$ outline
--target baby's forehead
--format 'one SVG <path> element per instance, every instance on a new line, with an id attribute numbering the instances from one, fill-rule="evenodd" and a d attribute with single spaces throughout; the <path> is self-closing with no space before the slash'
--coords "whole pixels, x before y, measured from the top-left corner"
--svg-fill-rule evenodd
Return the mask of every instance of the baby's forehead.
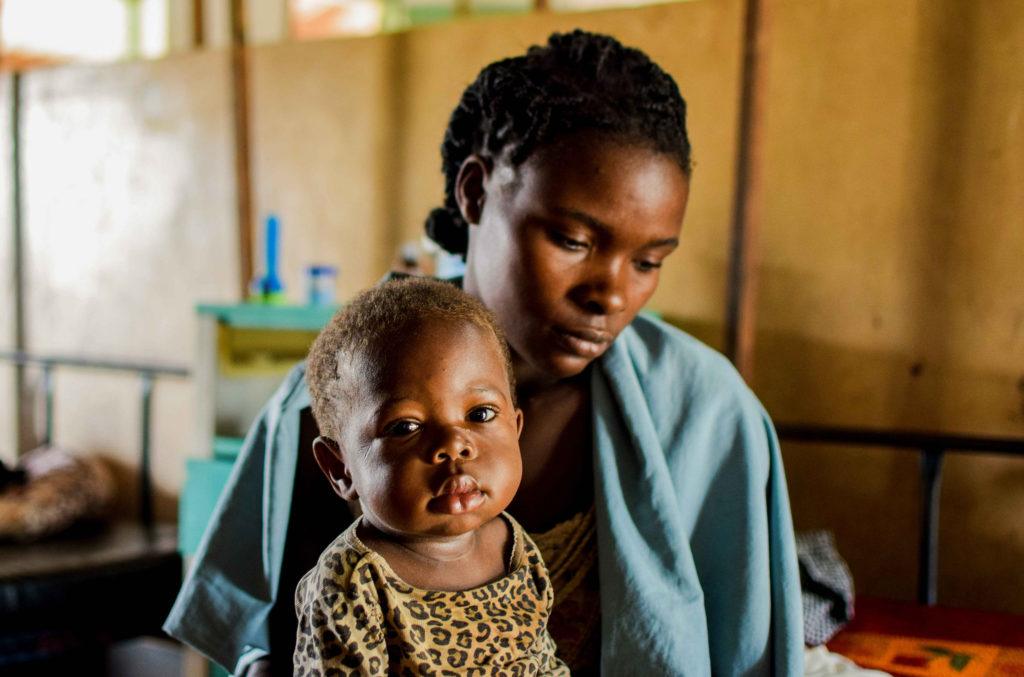
<path id="1" fill-rule="evenodd" d="M 482 353 L 492 353 L 501 364 L 506 360 L 501 343 L 493 328 L 463 317 L 418 316 L 388 332 L 379 334 L 374 340 L 362 342 L 338 355 L 339 379 L 348 378 L 358 382 L 364 390 L 377 391 L 388 389 L 396 376 L 407 377 L 411 370 L 428 371 L 439 361 L 451 356 L 466 357 L 478 361 Z"/>
<path id="2" fill-rule="evenodd" d="M 511 383 L 506 359 L 494 331 L 469 321 L 457 321 L 447 326 L 440 322 L 428 332 L 418 331 L 413 327 L 387 341 L 363 345 L 358 349 L 339 354 L 334 402 L 339 428 L 346 427 L 346 423 L 360 424 L 353 419 L 378 410 L 388 402 L 402 400 L 422 392 L 424 383 L 438 380 L 438 374 L 457 361 L 461 367 L 457 368 L 473 382 L 490 384 L 489 389 L 504 390 L 511 396 Z M 438 390 L 436 385 L 430 392 L 436 397 L 440 391 L 445 396 L 461 397 L 463 386 L 451 384 L 442 377 L 440 382 L 452 387 L 451 391 Z"/>

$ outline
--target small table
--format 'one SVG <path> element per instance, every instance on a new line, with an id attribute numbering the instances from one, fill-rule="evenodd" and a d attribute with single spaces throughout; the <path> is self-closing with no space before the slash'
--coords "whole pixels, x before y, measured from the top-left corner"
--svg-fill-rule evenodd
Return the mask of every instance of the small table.
<path id="1" fill-rule="evenodd" d="M 102 661 L 106 646 L 117 640 L 149 634 L 157 635 L 181 583 L 182 561 L 177 549 L 177 528 L 171 524 L 158 524 L 147 529 L 135 521 L 76 528 L 72 533 L 37 543 L 5 543 L 0 546 L 0 673 L 42 664 L 50 668 L 65 666 L 87 672 L 83 660 Z"/>

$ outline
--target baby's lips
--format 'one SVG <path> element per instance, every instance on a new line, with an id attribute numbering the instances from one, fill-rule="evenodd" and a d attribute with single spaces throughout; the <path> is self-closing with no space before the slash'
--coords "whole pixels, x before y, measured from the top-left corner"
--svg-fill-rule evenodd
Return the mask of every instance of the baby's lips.
<path id="1" fill-rule="evenodd" d="M 439 489 L 437 495 L 440 496 L 470 494 L 479 491 L 479 484 L 473 476 L 465 473 L 460 473 L 446 478 Z"/>
<path id="2" fill-rule="evenodd" d="M 448 476 L 443 482 L 437 494 L 430 502 L 431 509 L 436 512 L 453 515 L 458 515 L 474 511 L 481 506 L 485 499 L 477 481 L 473 476 L 464 473 Z"/>

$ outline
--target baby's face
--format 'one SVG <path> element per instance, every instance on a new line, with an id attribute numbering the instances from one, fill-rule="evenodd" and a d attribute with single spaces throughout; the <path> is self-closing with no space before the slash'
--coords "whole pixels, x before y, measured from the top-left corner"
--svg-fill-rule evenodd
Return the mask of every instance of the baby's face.
<path id="1" fill-rule="evenodd" d="M 511 502 L 521 480 L 522 467 L 518 440 L 522 415 L 513 405 L 505 364 L 494 335 L 470 323 L 435 320 L 421 324 L 405 343 L 394 348 L 387 367 L 373 383 L 358 386 L 359 394 L 339 426 L 344 458 L 367 520 L 380 531 L 395 536 L 449 536 L 470 532 L 495 517 Z"/>

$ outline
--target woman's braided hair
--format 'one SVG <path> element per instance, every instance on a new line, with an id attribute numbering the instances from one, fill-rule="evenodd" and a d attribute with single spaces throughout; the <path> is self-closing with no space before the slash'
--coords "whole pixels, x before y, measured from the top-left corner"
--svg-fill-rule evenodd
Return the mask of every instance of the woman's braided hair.
<path id="1" fill-rule="evenodd" d="M 485 67 L 465 92 L 451 116 L 441 149 L 445 179 L 445 204 L 431 212 L 426 223 L 426 233 L 449 253 L 466 255 L 469 232 L 455 198 L 457 176 L 464 160 L 473 153 L 493 159 L 503 157 L 516 167 L 538 149 L 576 132 L 599 131 L 628 142 L 640 143 L 674 158 L 688 177 L 691 171 L 691 150 L 685 126 L 686 105 L 673 79 L 640 50 L 626 47 L 610 36 L 576 30 L 570 33 L 551 35 L 546 46 L 532 46 L 525 55 L 498 61 Z"/>

